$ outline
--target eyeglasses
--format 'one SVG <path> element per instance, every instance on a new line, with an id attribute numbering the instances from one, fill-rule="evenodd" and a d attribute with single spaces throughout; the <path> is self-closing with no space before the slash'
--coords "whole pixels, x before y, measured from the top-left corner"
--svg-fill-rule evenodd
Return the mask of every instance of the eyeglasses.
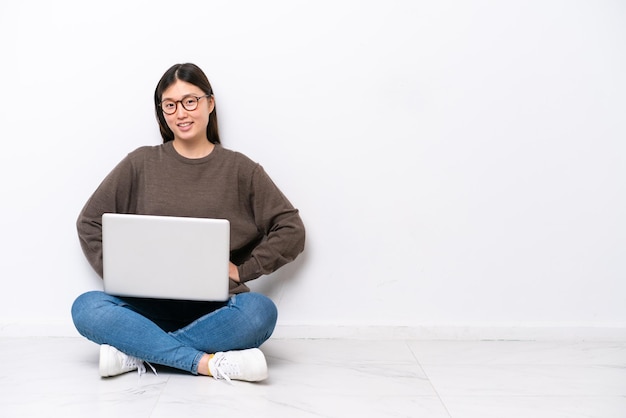
<path id="1" fill-rule="evenodd" d="M 192 111 L 196 109 L 198 105 L 198 101 L 203 98 L 211 96 L 210 95 L 198 96 L 187 95 L 180 100 L 176 101 L 172 100 L 166 100 L 160 103 L 159 105 L 164 113 L 170 115 L 176 113 L 178 103 L 180 103 L 184 109 L 188 111 Z"/>

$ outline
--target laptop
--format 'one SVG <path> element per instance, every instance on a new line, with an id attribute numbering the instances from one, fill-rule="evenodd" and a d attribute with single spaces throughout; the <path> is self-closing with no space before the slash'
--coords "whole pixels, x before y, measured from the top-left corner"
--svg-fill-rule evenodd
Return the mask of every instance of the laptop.
<path id="1" fill-rule="evenodd" d="M 105 213 L 102 217 L 103 267 L 104 291 L 112 295 L 164 299 L 207 301 L 226 301 L 229 296 L 229 286 L 228 269 L 230 245 L 230 225 L 228 220 L 220 219 L 125 214 Z"/>

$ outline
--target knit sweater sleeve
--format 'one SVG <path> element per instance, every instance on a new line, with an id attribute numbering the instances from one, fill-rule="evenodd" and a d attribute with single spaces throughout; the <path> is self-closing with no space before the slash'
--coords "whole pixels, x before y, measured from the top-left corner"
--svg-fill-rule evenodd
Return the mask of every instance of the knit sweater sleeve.
<path id="1" fill-rule="evenodd" d="M 76 224 L 81 247 L 89 263 L 99 276 L 103 277 L 102 248 L 102 213 L 127 213 L 131 211 L 131 197 L 133 173 L 131 158 L 127 155 L 109 174 L 102 182 L 89 199 L 79 214 Z"/>
<path id="2" fill-rule="evenodd" d="M 304 249 L 305 235 L 305 229 L 298 210 L 291 204 L 266 173 L 261 166 L 257 165 L 250 180 L 250 204 L 256 224 L 263 236 L 262 240 L 251 252 L 250 257 L 238 266 L 241 283 L 257 278 L 262 275 L 272 273 L 282 266 L 294 260 Z"/>

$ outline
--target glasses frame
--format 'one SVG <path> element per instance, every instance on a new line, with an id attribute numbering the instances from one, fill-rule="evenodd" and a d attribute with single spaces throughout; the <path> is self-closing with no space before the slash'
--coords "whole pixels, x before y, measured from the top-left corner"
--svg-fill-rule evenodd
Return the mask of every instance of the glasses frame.
<path id="1" fill-rule="evenodd" d="M 203 98 L 209 97 L 212 95 L 209 94 L 201 96 L 191 95 L 186 95 L 180 100 L 175 101 L 175 100 L 168 99 L 164 102 L 173 102 L 175 105 L 174 111 L 170 113 L 166 112 L 163 106 L 164 101 L 159 102 L 159 107 L 163 113 L 167 115 L 171 115 L 175 114 L 178 110 L 178 104 L 180 103 L 183 108 L 187 111 L 192 111 L 197 109 L 199 100 Z M 196 99 L 196 106 L 192 109 L 188 109 L 183 102 L 186 99 L 192 97 Z"/>

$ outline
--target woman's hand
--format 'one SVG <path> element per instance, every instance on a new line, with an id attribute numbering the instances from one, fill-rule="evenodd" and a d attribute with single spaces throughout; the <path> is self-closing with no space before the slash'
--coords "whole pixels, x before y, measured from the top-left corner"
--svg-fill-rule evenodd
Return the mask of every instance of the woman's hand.
<path id="1" fill-rule="evenodd" d="M 235 281 L 236 282 L 240 282 L 240 280 L 238 270 L 236 265 L 235 265 L 231 262 L 229 262 L 229 277 L 230 279 Z"/>

